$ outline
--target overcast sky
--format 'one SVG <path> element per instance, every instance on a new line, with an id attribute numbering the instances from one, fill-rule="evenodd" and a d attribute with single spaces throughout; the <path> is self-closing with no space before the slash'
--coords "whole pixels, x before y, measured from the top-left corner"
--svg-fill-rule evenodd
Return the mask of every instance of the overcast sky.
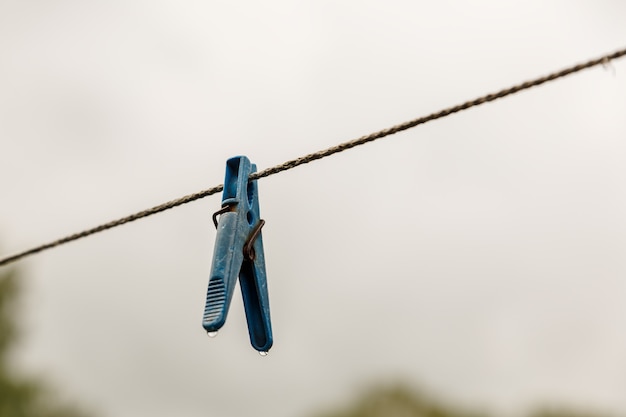
<path id="1" fill-rule="evenodd" d="M 512 412 L 547 403 L 570 404 L 626 414 L 626 139 L 626 61 L 622 60 L 565 79 L 258 181 L 275 342 L 269 356 L 261 358 L 249 345 L 240 292 L 236 290 L 227 323 L 216 339 L 207 338 L 201 324 L 215 233 L 210 216 L 221 204 L 217 195 L 39 255 L 17 265 L 25 275 L 24 339 L 18 356 L 23 367 L 56 380 L 64 392 L 109 416 L 297 416 L 350 400 L 364 385 L 400 379 L 462 404 L 498 412 Z M 438 1 L 265 2 L 165 1 L 0 1 L 0 179 L 4 196 L 0 205 L 0 253 L 8 254 L 223 182 L 225 159 L 244 153 L 261 169 L 626 46 L 626 1 Z"/>

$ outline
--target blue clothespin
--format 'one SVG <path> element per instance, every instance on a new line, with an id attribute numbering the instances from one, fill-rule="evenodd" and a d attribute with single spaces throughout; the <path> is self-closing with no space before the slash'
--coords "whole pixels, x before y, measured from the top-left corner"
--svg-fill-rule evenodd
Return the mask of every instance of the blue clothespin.
<path id="1" fill-rule="evenodd" d="M 249 176 L 256 171 L 256 167 L 246 156 L 238 156 L 227 160 L 222 203 L 222 208 L 212 216 L 217 232 L 203 320 L 203 328 L 212 336 L 224 325 L 238 276 L 240 282 L 251 345 L 264 356 L 273 344 L 269 307 L 269 301 L 261 229 L 265 222 L 260 217 L 257 182 L 248 180 Z"/>

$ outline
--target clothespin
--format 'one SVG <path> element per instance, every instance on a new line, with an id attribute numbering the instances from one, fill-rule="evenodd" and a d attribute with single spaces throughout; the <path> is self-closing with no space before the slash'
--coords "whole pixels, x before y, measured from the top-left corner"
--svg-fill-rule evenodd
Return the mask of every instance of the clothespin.
<path id="1" fill-rule="evenodd" d="M 249 176 L 256 171 L 256 167 L 245 155 L 227 159 L 222 204 L 222 208 L 212 216 L 217 232 L 205 307 L 202 325 L 210 336 L 215 336 L 217 331 L 224 325 L 238 276 L 240 284 L 251 344 L 262 355 L 266 354 L 273 344 L 270 316 L 265 264 L 261 230 L 265 222 L 260 217 L 257 181 L 249 181 Z"/>

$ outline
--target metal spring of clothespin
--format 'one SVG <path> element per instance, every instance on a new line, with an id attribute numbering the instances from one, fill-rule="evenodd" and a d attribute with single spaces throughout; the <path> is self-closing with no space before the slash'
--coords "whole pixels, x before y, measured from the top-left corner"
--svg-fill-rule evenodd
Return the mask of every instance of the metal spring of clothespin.
<path id="1" fill-rule="evenodd" d="M 222 204 L 222 208 L 212 216 L 217 232 L 205 307 L 202 324 L 209 335 L 214 335 L 225 323 L 237 278 L 239 277 L 250 338 L 252 346 L 263 355 L 271 348 L 273 341 L 271 325 L 264 253 L 261 230 L 265 222 L 260 217 L 257 180 L 249 181 L 249 176 L 256 171 L 256 167 L 245 155 L 227 159 Z"/>

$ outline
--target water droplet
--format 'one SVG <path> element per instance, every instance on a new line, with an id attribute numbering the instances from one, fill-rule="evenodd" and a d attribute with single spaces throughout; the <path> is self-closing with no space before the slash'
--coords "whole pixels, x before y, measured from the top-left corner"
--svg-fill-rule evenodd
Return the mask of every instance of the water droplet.
<path id="1" fill-rule="evenodd" d="M 259 351 L 259 355 L 265 357 L 263 356 L 267 356 L 268 354 L 268 352 L 266 351 Z"/>
<path id="2" fill-rule="evenodd" d="M 207 335 L 211 338 L 213 338 L 217 336 L 218 332 L 216 331 L 211 331 L 207 332 Z"/>

